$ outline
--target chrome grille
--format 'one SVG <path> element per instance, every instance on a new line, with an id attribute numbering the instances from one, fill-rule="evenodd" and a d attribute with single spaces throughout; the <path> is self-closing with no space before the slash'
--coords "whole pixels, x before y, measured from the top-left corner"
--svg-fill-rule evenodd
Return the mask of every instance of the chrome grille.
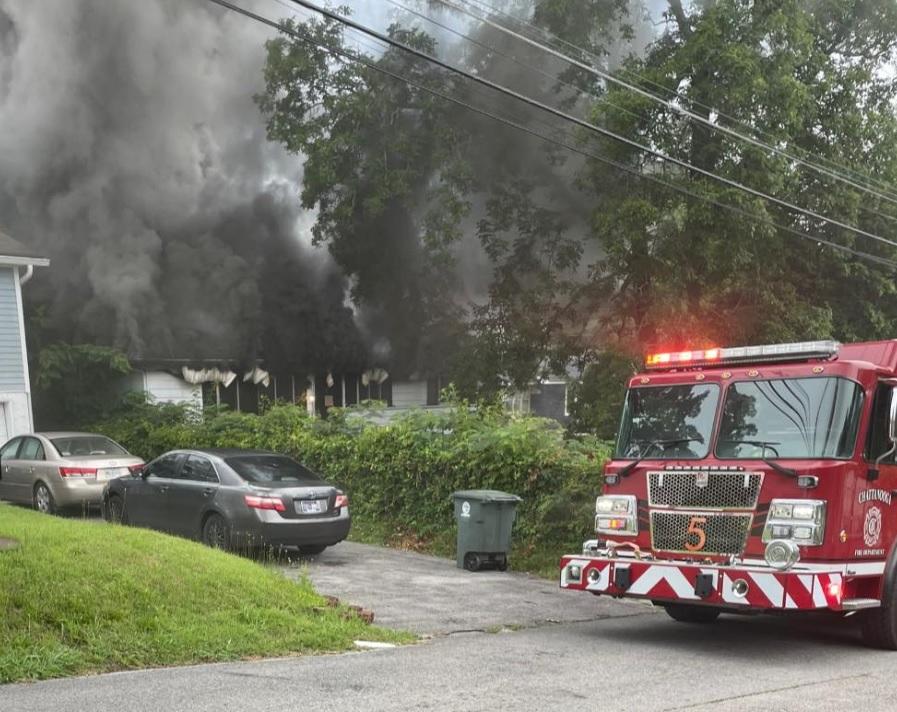
<path id="1" fill-rule="evenodd" d="M 762 475 L 758 473 L 699 471 L 654 471 L 648 473 L 649 481 L 649 502 L 651 506 L 704 508 L 711 509 L 755 509 L 762 482 Z"/>
<path id="2" fill-rule="evenodd" d="M 703 512 L 676 512 L 655 511 L 651 513 L 651 526 L 652 548 L 657 551 L 686 553 L 698 556 L 706 554 L 740 554 L 744 549 L 752 520 L 752 514 L 718 514 Z M 699 535 L 688 531 L 694 517 L 707 520 L 695 523 L 706 535 L 704 546 L 699 550 L 689 550 L 685 544 L 696 545 L 700 539 Z"/>

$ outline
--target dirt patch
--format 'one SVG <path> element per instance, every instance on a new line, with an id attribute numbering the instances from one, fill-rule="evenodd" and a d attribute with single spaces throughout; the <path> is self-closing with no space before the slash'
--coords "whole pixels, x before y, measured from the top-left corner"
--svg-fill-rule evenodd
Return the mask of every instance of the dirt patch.
<path id="1" fill-rule="evenodd" d="M 0 537 L 0 552 L 15 549 L 19 547 L 19 541 L 11 538 Z"/>

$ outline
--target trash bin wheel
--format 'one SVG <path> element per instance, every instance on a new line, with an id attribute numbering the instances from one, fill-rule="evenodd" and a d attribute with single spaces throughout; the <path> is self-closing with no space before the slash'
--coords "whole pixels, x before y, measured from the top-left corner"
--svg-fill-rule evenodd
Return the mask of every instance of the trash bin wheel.
<path id="1" fill-rule="evenodd" d="M 479 571 L 482 565 L 482 560 L 480 556 L 473 552 L 468 552 L 464 557 L 464 568 L 469 571 Z"/>
<path id="2" fill-rule="evenodd" d="M 497 561 L 497 569 L 502 572 L 507 571 L 508 567 L 508 560 L 506 555 L 501 555 Z"/>

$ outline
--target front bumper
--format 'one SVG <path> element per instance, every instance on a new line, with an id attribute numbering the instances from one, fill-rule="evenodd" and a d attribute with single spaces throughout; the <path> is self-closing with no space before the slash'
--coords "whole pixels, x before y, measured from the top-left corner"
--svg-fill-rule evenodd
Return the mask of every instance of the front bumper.
<path id="1" fill-rule="evenodd" d="M 708 564 L 661 560 L 600 550 L 593 553 L 566 556 L 561 559 L 560 588 L 586 591 L 599 595 L 645 599 L 661 603 L 682 603 L 703 604 L 735 610 L 773 611 L 824 610 L 839 611 L 854 610 L 852 601 L 845 599 L 845 593 L 851 580 L 849 567 L 843 564 L 819 565 L 797 565 L 783 572 L 757 562 L 743 562 L 732 565 Z M 578 567 L 579 577 L 574 577 Z"/>

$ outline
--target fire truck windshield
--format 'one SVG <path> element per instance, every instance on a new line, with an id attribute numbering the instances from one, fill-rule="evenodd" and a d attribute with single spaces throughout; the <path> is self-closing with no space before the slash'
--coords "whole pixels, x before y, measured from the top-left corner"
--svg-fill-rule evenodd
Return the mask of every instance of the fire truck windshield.
<path id="1" fill-rule="evenodd" d="M 697 384 L 632 388 L 627 394 L 616 452 L 618 458 L 652 459 L 665 458 L 704 458 L 707 454 L 719 397 L 719 387 L 714 384 Z"/>
<path id="2" fill-rule="evenodd" d="M 853 455 L 864 394 L 859 385 L 846 379 L 830 377 L 813 377 L 730 383 L 726 391 L 716 453 L 719 458 L 823 458 L 846 459 Z"/>

